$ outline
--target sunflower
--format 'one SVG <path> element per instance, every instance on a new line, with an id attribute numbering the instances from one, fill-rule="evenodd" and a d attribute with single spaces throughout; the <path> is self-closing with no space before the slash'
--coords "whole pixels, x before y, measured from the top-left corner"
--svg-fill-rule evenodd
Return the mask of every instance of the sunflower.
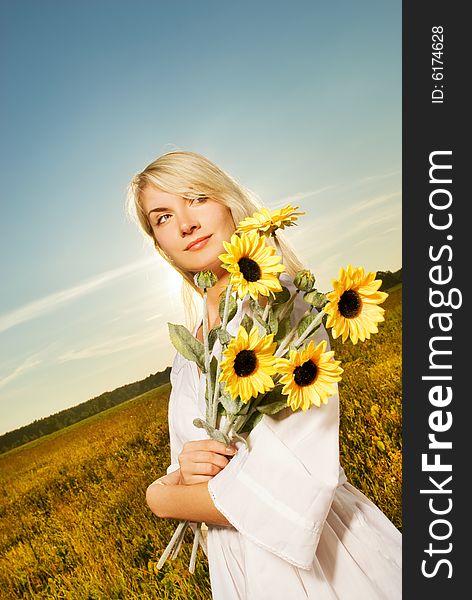
<path id="1" fill-rule="evenodd" d="M 328 398 L 336 392 L 335 383 L 341 380 L 341 374 L 343 370 L 340 366 L 340 361 L 333 360 L 334 351 L 325 352 L 326 348 L 326 341 L 322 340 L 316 347 L 311 340 L 306 348 L 299 351 L 291 350 L 289 359 L 279 358 L 276 364 L 277 372 L 283 375 L 279 382 L 284 385 L 282 392 L 288 396 L 287 404 L 294 411 L 300 408 L 305 411 L 314 404 L 319 407 L 322 401 L 325 405 Z"/>
<path id="2" fill-rule="evenodd" d="M 370 272 L 364 275 L 364 269 L 360 267 L 355 269 L 349 264 L 347 269 L 340 268 L 338 280 L 333 280 L 333 291 L 327 294 L 328 303 L 323 309 L 328 316 L 326 327 L 332 327 L 333 339 L 342 336 L 343 343 L 349 336 L 353 344 L 360 340 L 370 339 L 370 334 L 378 332 L 377 323 L 384 321 L 384 309 L 378 306 L 388 297 L 387 293 L 378 291 L 382 281 L 375 279 L 377 272 Z"/>
<path id="3" fill-rule="evenodd" d="M 236 337 L 231 340 L 227 348 L 223 353 L 224 358 L 221 362 L 221 373 L 219 380 L 225 382 L 225 388 L 234 400 L 238 395 L 243 403 L 247 403 L 253 397 L 272 389 L 274 385 L 271 375 L 275 374 L 276 370 L 275 365 L 276 359 L 273 354 L 277 345 L 273 340 L 273 334 L 259 337 L 257 327 L 253 327 L 248 335 L 244 327 L 240 326 Z"/>
<path id="4" fill-rule="evenodd" d="M 259 212 L 255 212 L 252 216 L 245 219 L 239 223 L 237 231 L 246 233 L 255 231 L 261 234 L 269 236 L 273 234 L 278 228 L 283 229 L 286 227 L 294 225 L 298 215 L 303 215 L 305 212 L 296 212 L 299 207 L 297 206 L 294 207 L 290 204 L 285 207 L 270 212 L 267 208 L 261 208 Z"/>
<path id="5" fill-rule="evenodd" d="M 280 263 L 281 258 L 272 246 L 266 246 L 265 238 L 257 235 L 257 233 L 247 234 L 233 234 L 230 242 L 222 242 L 228 254 L 221 254 L 218 258 L 222 261 L 222 265 L 231 275 L 230 282 L 237 291 L 240 298 L 244 298 L 248 293 L 256 301 L 259 294 L 267 296 L 272 293 L 281 291 L 282 287 L 277 275 L 286 268 Z"/>

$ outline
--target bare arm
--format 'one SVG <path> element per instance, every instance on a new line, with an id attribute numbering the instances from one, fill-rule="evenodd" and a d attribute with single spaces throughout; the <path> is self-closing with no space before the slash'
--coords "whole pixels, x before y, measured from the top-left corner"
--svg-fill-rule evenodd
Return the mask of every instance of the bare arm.
<path id="1" fill-rule="evenodd" d="M 211 524 L 233 527 L 232 525 L 216 508 L 208 491 L 208 486 L 207 482 L 190 485 L 174 484 L 168 484 L 160 485 L 155 482 L 147 488 L 146 499 L 147 503 L 151 510 L 158 516 L 162 518 L 170 518 L 195 522 L 203 522 Z"/>
<path id="2" fill-rule="evenodd" d="M 168 485 L 177 485 L 182 483 L 181 479 L 180 468 L 155 480 L 151 485 L 157 484 Z"/>
<path id="3" fill-rule="evenodd" d="M 149 507 L 156 515 L 162 518 L 171 518 L 196 522 L 202 522 L 233 527 L 216 508 L 208 491 L 208 481 L 227 465 L 231 456 L 236 452 L 236 448 L 228 448 L 223 443 L 208 439 L 186 442 L 179 457 L 180 468 L 158 479 L 149 486 L 146 493 L 146 500 Z"/>

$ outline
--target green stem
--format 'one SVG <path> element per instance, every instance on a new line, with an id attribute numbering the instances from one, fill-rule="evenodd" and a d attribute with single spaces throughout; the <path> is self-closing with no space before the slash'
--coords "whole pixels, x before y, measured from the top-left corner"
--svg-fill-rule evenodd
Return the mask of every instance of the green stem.
<path id="1" fill-rule="evenodd" d="M 270 302 L 268 297 L 267 299 L 267 303 L 264 309 L 263 316 L 263 321 L 267 323 L 268 316 L 270 307 Z"/>
<path id="2" fill-rule="evenodd" d="M 292 309 L 293 306 L 296 298 L 299 293 L 299 292 L 298 288 L 291 296 L 287 302 L 285 304 L 279 316 L 278 317 L 279 322 L 284 318 L 286 317 L 288 312 Z"/>
<path id="3" fill-rule="evenodd" d="M 242 425 L 240 425 L 239 430 L 241 430 L 244 425 L 249 419 L 256 411 L 256 403 L 254 403 L 254 404 L 248 412 L 248 414 L 246 415 L 244 415 L 244 419 L 242 423 Z"/>
<path id="4" fill-rule="evenodd" d="M 208 289 L 204 288 L 203 293 L 203 333 L 204 353 L 204 357 L 206 376 L 206 383 L 207 387 L 208 397 L 210 400 L 212 397 L 212 385 L 211 381 L 209 352 L 208 335 L 208 317 L 207 294 L 207 290 Z M 212 413 L 212 407 L 209 402 L 210 406 L 207 405 L 207 419 Z"/>
<path id="5" fill-rule="evenodd" d="M 188 520 L 187 522 L 187 526 L 182 529 L 174 545 L 174 548 L 170 556 L 170 560 L 174 560 L 178 556 L 186 533 L 187 527 L 190 527 Z"/>
<path id="6" fill-rule="evenodd" d="M 297 350 L 303 342 L 321 323 L 324 315 L 325 315 L 324 311 L 320 311 L 316 317 L 299 338 L 295 341 L 294 346 Z M 275 354 L 276 357 L 282 357 L 287 351 L 289 341 L 286 345 L 285 343 L 287 339 L 293 337 L 293 331 L 296 330 L 296 326 L 287 336 L 284 341 L 278 349 Z"/>
<path id="7" fill-rule="evenodd" d="M 201 523 L 197 523 L 193 544 L 192 548 L 190 561 L 189 566 L 189 571 L 190 573 L 194 573 L 195 569 L 195 565 L 198 545 L 200 534 L 201 536 Z"/>
<path id="8" fill-rule="evenodd" d="M 226 435 L 228 435 L 233 425 L 233 424 L 237 417 L 237 415 L 228 415 L 224 426 L 222 432 Z"/>
<path id="9" fill-rule="evenodd" d="M 237 416 L 234 424 L 233 429 L 235 433 L 239 433 L 242 428 L 252 415 L 256 411 L 257 407 L 267 395 L 270 391 L 261 396 L 254 400 L 250 410 L 249 409 L 248 414 L 242 415 Z M 277 374 L 274 378 L 274 383 L 277 383 Z"/>
<path id="10" fill-rule="evenodd" d="M 185 530 L 189 522 L 190 521 L 181 521 L 178 525 L 175 531 L 164 552 L 158 562 L 156 568 L 158 569 L 162 568 L 163 565 L 174 547 L 177 540 L 180 539 L 180 535 L 182 534 L 182 530 Z"/>
<path id="11" fill-rule="evenodd" d="M 216 427 L 217 415 L 217 409 L 220 389 L 220 385 L 219 378 L 221 371 L 220 365 L 222 356 L 223 347 L 221 346 L 220 356 L 218 361 L 216 374 L 215 381 L 215 388 L 213 397 L 212 402 L 212 406 L 211 419 L 210 424 L 214 427 Z M 224 310 L 223 313 L 222 329 L 225 330 L 227 325 L 229 313 L 229 299 L 231 292 L 232 288 L 232 284 L 229 284 L 226 290 Z"/>
<path id="12" fill-rule="evenodd" d="M 275 354 L 276 357 L 280 357 L 284 354 L 286 349 L 290 343 L 301 321 L 304 317 L 309 315 L 313 311 L 311 306 L 302 316 L 296 325 L 291 329 L 287 335 L 282 341 L 280 345 Z"/>
<path id="13" fill-rule="evenodd" d="M 229 299 L 232 289 L 232 284 L 229 284 L 226 291 L 225 299 L 225 303 L 223 315 L 223 321 L 222 325 L 225 329 L 228 321 L 229 311 Z"/>
<path id="14" fill-rule="evenodd" d="M 239 415 L 235 421 L 234 426 L 234 430 L 237 434 L 239 432 L 246 421 L 246 415 Z"/>
<path id="15" fill-rule="evenodd" d="M 312 332 L 314 330 L 320 325 L 325 314 L 323 310 L 321 310 L 311 324 L 307 328 L 300 337 L 296 340 L 294 345 L 297 350 L 303 342 Z"/>

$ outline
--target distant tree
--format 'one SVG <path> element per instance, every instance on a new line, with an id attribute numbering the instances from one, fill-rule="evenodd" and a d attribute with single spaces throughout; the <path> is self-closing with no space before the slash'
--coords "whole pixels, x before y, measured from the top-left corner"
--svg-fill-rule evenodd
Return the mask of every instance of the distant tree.
<path id="1" fill-rule="evenodd" d="M 98 396 L 77 405 L 41 419 L 4 434 L 0 438 L 0 453 L 2 453 L 45 435 L 61 429 L 119 404 L 166 383 L 170 381 L 170 366 L 163 371 L 152 374 L 142 380 L 124 385 L 112 391 L 107 391 Z"/>
<path id="2" fill-rule="evenodd" d="M 402 268 L 401 268 L 394 272 L 388 271 L 377 271 L 377 279 L 382 279 L 382 284 L 379 290 L 385 291 L 402 282 Z"/>

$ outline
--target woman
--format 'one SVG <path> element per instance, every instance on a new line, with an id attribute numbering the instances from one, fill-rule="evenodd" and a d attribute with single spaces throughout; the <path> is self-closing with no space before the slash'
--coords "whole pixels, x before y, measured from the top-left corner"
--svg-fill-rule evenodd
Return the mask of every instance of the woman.
<path id="1" fill-rule="evenodd" d="M 365 496 L 347 482 L 339 463 L 338 444 L 339 413 L 337 393 L 324 406 L 303 412 L 287 409 L 274 416 L 265 415 L 249 435 L 251 451 L 238 441 L 231 450 L 219 442 L 207 439 L 205 431 L 194 426 L 192 419 L 205 417 L 205 382 L 194 363 L 176 354 L 171 373 L 172 392 L 169 403 L 169 426 L 171 445 L 171 462 L 166 475 L 149 485 L 146 497 L 149 507 L 159 517 L 207 523 L 208 529 L 207 547 L 212 592 L 214 600 L 315 599 L 397 599 L 401 597 L 401 535 L 383 513 Z M 209 327 L 218 325 L 218 297 L 229 282 L 229 275 L 218 259 L 238 222 L 260 208 L 243 187 L 203 156 L 189 152 L 171 152 L 162 156 L 133 178 L 129 190 L 130 203 L 143 230 L 152 239 L 157 250 L 184 278 L 186 310 L 190 307 L 190 291 L 202 292 L 194 285 L 193 274 L 210 268 L 218 277 L 218 284 L 208 290 Z M 290 289 L 292 277 L 302 266 L 282 239 L 283 260 L 287 272 L 279 278 Z M 238 300 L 238 309 L 227 330 L 234 336 L 242 318 L 249 309 L 245 301 Z M 307 307 L 302 299 L 295 304 L 293 319 L 298 319 Z M 313 341 L 330 340 L 322 326 Z M 193 329 L 196 337 L 202 341 L 202 328 L 201 324 Z"/>

